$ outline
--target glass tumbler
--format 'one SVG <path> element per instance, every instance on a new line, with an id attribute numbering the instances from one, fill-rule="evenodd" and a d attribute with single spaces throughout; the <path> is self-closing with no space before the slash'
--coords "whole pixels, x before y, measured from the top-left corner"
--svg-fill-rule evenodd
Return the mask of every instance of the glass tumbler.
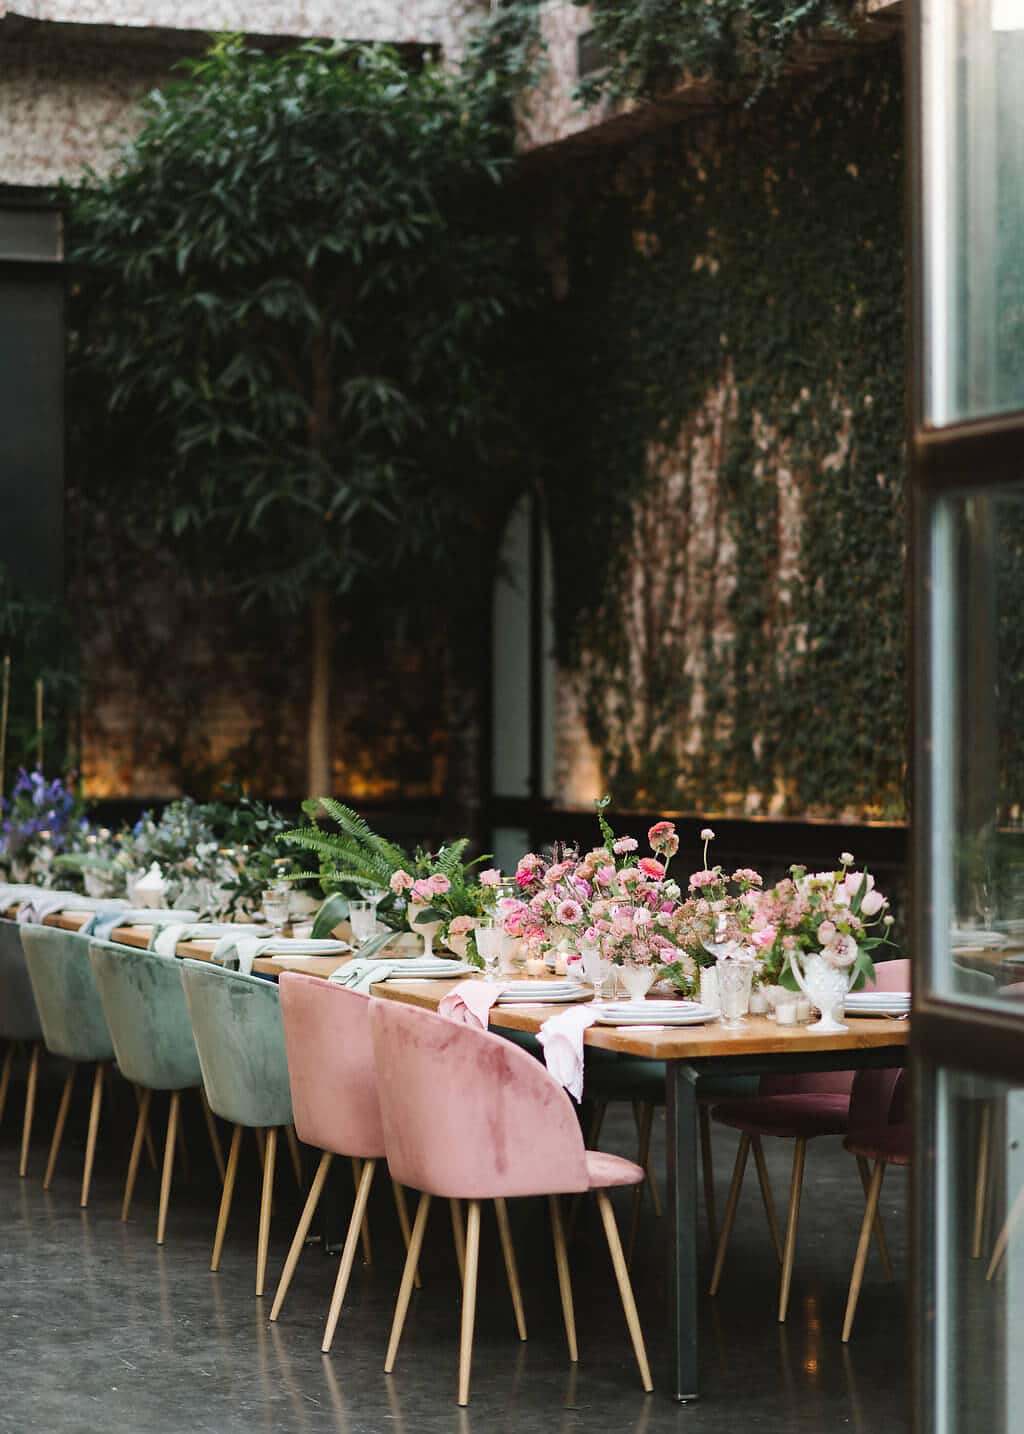
<path id="1" fill-rule="evenodd" d="M 376 926 L 376 902 L 363 900 L 349 902 L 349 916 L 353 937 L 357 947 L 361 947 L 374 935 Z"/>
<path id="2" fill-rule="evenodd" d="M 721 1021 L 724 1026 L 735 1027 L 743 1024 L 749 1005 L 753 973 L 753 966 L 746 962 L 719 959 L 717 963 L 718 986 L 721 1009 Z"/>

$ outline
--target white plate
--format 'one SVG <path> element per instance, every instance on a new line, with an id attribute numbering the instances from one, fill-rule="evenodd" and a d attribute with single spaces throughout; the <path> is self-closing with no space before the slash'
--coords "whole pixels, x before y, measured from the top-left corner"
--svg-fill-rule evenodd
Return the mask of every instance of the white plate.
<path id="1" fill-rule="evenodd" d="M 655 1026 L 684 1026 L 704 1024 L 719 1018 L 721 1013 L 719 1009 L 710 1007 L 686 1005 L 680 1002 L 646 1002 L 647 1007 L 662 1008 L 641 1012 L 636 1010 L 628 1012 L 610 1003 L 600 1006 L 597 1016 L 597 1024 L 621 1026 L 625 1028 Z M 663 1009 L 669 1005 L 673 1006 L 674 1010 Z"/>
<path id="2" fill-rule="evenodd" d="M 434 967 L 423 969 L 412 969 L 408 971 L 393 970 L 380 976 L 380 981 L 397 980 L 409 981 L 414 980 L 447 979 L 476 973 L 476 968 L 467 964 L 446 968 Z"/>
<path id="3" fill-rule="evenodd" d="M 521 996 L 511 993 L 502 994 L 497 999 L 496 1005 L 507 1006 L 525 1006 L 541 1004 L 565 1004 L 591 1000 L 590 992 L 577 989 L 568 992 L 552 993 L 539 993 Z"/>

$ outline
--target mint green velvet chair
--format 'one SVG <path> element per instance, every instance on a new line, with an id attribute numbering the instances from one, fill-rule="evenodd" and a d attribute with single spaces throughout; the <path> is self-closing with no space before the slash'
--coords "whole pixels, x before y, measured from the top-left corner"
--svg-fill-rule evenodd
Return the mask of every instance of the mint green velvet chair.
<path id="1" fill-rule="evenodd" d="M 243 1128 L 251 1128 L 264 1135 L 264 1163 L 261 1192 L 256 1287 L 257 1296 L 264 1294 L 278 1132 L 284 1126 L 290 1140 L 297 1178 L 302 1181 L 295 1138 L 284 1034 L 277 985 L 259 978 L 232 971 L 211 963 L 187 960 L 180 962 L 181 979 L 188 1005 L 207 1098 L 215 1114 L 233 1123 L 233 1131 L 210 1269 L 218 1270 L 232 1200 Z"/>
<path id="2" fill-rule="evenodd" d="M 90 964 L 88 939 L 76 933 L 42 925 L 26 924 L 20 927 L 21 941 L 47 1051 L 71 1062 L 61 1097 L 43 1187 L 48 1188 L 53 1174 L 69 1109 L 76 1072 L 80 1065 L 94 1065 L 92 1096 L 80 1204 L 87 1206 L 102 1104 L 104 1080 L 115 1054 Z"/>
<path id="3" fill-rule="evenodd" d="M 181 1092 L 196 1088 L 201 1098 L 216 1164 L 223 1182 L 225 1172 L 221 1147 L 214 1120 L 203 1094 L 200 1064 L 181 982 L 178 958 L 93 939 L 89 944 L 89 957 L 121 1073 L 142 1090 L 122 1206 L 121 1221 L 128 1218 L 154 1091 L 170 1091 L 170 1096 L 157 1221 L 157 1245 L 164 1243 L 179 1126 Z"/>
<path id="4" fill-rule="evenodd" d="M 0 1121 L 5 1111 L 16 1045 L 24 1042 L 31 1047 L 22 1130 L 19 1175 L 25 1177 L 36 1097 L 39 1059 L 42 1048 L 42 1030 L 29 977 L 17 922 L 0 918 L 0 1037 L 8 1042 L 0 1079 Z"/>

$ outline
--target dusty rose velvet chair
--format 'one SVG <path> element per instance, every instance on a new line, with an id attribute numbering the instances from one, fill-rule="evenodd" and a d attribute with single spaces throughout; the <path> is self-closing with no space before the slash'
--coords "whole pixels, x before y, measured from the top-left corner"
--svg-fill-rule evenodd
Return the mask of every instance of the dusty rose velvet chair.
<path id="1" fill-rule="evenodd" d="M 549 1197 L 561 1299 L 570 1360 L 578 1358 L 572 1294 L 558 1195 L 595 1191 L 644 1390 L 652 1388 L 643 1336 L 608 1189 L 639 1184 L 645 1177 L 641 1167 L 622 1157 L 586 1149 L 569 1096 L 533 1057 L 500 1037 L 446 1020 L 432 1013 L 380 999 L 371 1003 L 370 1018 L 388 1163 L 395 1180 L 421 1192 L 385 1362 L 386 1373 L 394 1368 L 432 1197 L 468 1201 L 458 1392 L 458 1405 L 468 1404 L 478 1265 L 481 1201 L 544 1195 Z"/>
<path id="2" fill-rule="evenodd" d="M 295 1127 L 300 1141 L 323 1152 L 285 1263 L 269 1319 L 277 1321 L 335 1154 L 353 1158 L 357 1173 L 356 1195 L 321 1348 L 325 1353 L 330 1350 L 347 1289 L 375 1171 L 385 1152 L 373 1052 L 367 1018 L 370 1002 L 368 997 L 308 975 L 288 971 L 279 978 L 280 998 Z M 395 1183 L 394 1192 L 405 1243 L 409 1244 L 408 1218 L 402 1188 Z"/>
<path id="3" fill-rule="evenodd" d="M 892 1091 L 887 1120 L 869 1127 L 862 1127 L 859 1109 L 851 1110 L 850 1131 L 844 1142 L 844 1148 L 854 1154 L 862 1170 L 868 1161 L 874 1163 L 866 1190 L 865 1210 L 858 1241 L 845 1314 L 842 1336 L 843 1343 L 849 1342 L 862 1284 L 872 1229 L 876 1227 L 882 1182 L 886 1168 L 889 1164 L 905 1166 L 910 1164 L 912 1139 L 906 1108 L 906 1072 L 899 1071 Z"/>
<path id="4" fill-rule="evenodd" d="M 807 1142 L 815 1137 L 846 1134 L 854 1120 L 863 1127 L 885 1124 L 899 1071 L 823 1072 L 804 1075 L 762 1077 L 757 1097 L 726 1102 L 712 1109 L 712 1119 L 740 1131 L 740 1141 L 713 1269 L 710 1294 L 717 1294 L 733 1225 L 748 1154 L 753 1148 L 774 1247 L 782 1266 L 778 1312 L 779 1322 L 786 1320 L 792 1278 Z M 780 1248 L 778 1229 L 760 1141 L 767 1136 L 794 1140 L 794 1153 L 784 1248 Z M 877 964 L 874 990 L 909 990 L 912 964 L 905 958 Z M 893 1277 L 876 1202 L 875 1231 L 886 1276 Z M 869 1188 L 870 1175 L 867 1159 L 858 1156 L 858 1165 L 866 1196 Z"/>

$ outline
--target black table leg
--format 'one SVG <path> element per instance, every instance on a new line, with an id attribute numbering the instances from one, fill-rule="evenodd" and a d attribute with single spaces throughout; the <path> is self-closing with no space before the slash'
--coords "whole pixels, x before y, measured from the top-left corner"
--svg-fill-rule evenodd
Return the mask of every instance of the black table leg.
<path id="1" fill-rule="evenodd" d="M 686 1402 L 699 1397 L 698 1360 L 697 1167 L 697 1115 L 696 1092 L 697 1072 L 683 1061 L 668 1061 L 666 1065 L 667 1185 L 671 1237 L 669 1301 L 670 1326 L 674 1339 L 672 1393 L 677 1402 Z"/>

